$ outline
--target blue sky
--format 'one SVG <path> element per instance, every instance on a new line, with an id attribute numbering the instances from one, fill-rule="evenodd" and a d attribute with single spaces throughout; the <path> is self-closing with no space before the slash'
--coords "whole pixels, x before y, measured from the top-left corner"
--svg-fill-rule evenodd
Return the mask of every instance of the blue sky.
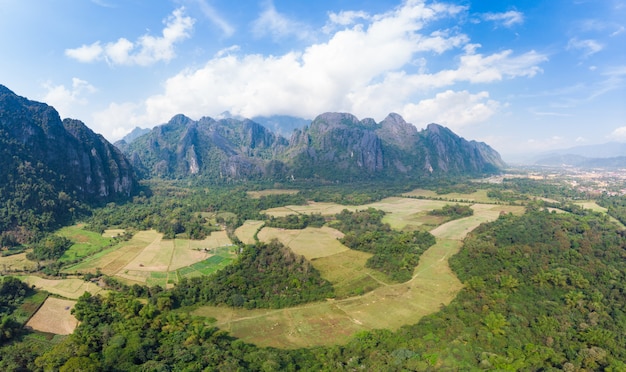
<path id="1" fill-rule="evenodd" d="M 488 142 L 507 159 L 523 153 L 612 141 L 626 141 L 626 0 L 451 1 L 447 2 L 366 0 L 307 1 L 145 0 L 0 0 L 0 82 L 18 94 L 53 105 L 63 117 L 78 118 L 113 142 L 137 126 L 151 128 L 180 113 L 195 119 L 205 116 L 217 117 L 224 111 L 247 117 L 278 114 L 311 118 L 325 111 L 341 111 L 381 121 L 389 112 L 396 112 L 420 129 L 433 122 L 445 125 L 464 137 Z"/>

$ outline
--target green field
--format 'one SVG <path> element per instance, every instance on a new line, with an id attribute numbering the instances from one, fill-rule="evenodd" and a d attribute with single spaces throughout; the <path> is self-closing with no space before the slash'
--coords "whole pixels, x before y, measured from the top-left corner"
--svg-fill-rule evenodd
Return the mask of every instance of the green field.
<path id="1" fill-rule="evenodd" d="M 102 250 L 111 244 L 112 240 L 111 238 L 92 231 L 85 230 L 82 225 L 74 225 L 72 226 L 64 227 L 56 232 L 57 235 L 65 237 L 72 241 L 73 245 L 62 255 L 59 261 L 63 262 L 74 261 L 88 256 Z"/>
<path id="2" fill-rule="evenodd" d="M 153 230 L 137 232 L 130 240 L 104 250 L 86 258 L 83 262 L 65 269 L 64 273 L 95 273 L 98 269 L 104 274 L 117 277 L 129 284 L 138 284 L 170 286 L 177 282 L 181 277 L 203 275 L 202 272 L 210 272 L 212 267 L 222 267 L 231 261 L 226 260 L 216 265 L 203 264 L 203 270 L 199 271 L 192 266 L 201 263 L 211 257 L 224 255 L 232 244 L 225 231 L 216 231 L 203 240 L 176 239 L 170 240 L 164 240 L 161 234 Z M 189 273 L 180 275 L 180 270 L 188 268 Z"/>

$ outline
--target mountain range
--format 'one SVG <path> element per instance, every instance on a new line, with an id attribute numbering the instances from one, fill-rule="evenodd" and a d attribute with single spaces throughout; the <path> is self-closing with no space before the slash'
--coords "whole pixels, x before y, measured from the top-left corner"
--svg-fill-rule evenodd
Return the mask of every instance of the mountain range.
<path id="1" fill-rule="evenodd" d="M 288 139 L 251 120 L 231 117 L 216 120 L 209 117 L 193 120 L 183 115 L 176 115 L 168 123 L 158 126 L 130 143 L 122 142 L 115 143 L 129 159 L 139 174 L 144 177 L 180 178 L 201 176 L 225 180 L 259 178 L 278 180 L 297 179 L 320 179 L 330 181 L 343 181 L 397 177 L 413 178 L 448 175 L 474 175 L 496 172 L 505 165 L 499 154 L 485 143 L 465 140 L 443 126 L 432 124 L 420 131 L 397 114 L 390 114 L 380 123 L 368 118 L 361 120 L 348 113 L 323 113 L 306 125 L 293 131 Z"/>
<path id="2" fill-rule="evenodd" d="M 554 150 L 537 156 L 534 160 L 534 164 L 546 166 L 566 166 L 582 168 L 596 168 L 613 169 L 626 168 L 626 143 L 615 142 L 603 143 L 605 144 L 579 146 L 566 149 Z"/>
<path id="3" fill-rule="evenodd" d="M 98 204 L 130 198 L 138 189 L 138 179 L 156 177 L 175 179 L 193 177 L 216 181 L 260 179 L 281 181 L 297 179 L 315 179 L 323 181 L 347 181 L 385 179 L 417 179 L 423 177 L 454 175 L 477 175 L 496 172 L 504 165 L 498 153 L 484 143 L 465 140 L 446 128 L 433 123 L 420 131 L 396 114 L 390 114 L 379 124 L 372 119 L 360 120 L 348 113 L 324 113 L 309 122 L 294 120 L 287 117 L 271 117 L 263 119 L 278 126 L 287 123 L 295 128 L 287 138 L 252 120 L 242 118 L 226 117 L 217 120 L 207 117 L 193 120 L 183 115 L 176 115 L 169 122 L 147 130 L 138 128 L 114 146 L 79 120 L 61 118 L 53 107 L 17 95 L 0 84 L 0 180 L 0 231 L 17 226 L 49 226 L 68 218 L 81 203 Z"/>

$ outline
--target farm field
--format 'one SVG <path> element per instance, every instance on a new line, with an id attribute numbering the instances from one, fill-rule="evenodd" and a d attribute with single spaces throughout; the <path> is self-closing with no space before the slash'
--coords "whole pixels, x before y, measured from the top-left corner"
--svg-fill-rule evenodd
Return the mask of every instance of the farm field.
<path id="1" fill-rule="evenodd" d="M 476 192 L 472 193 L 465 194 L 459 193 L 437 194 L 435 191 L 422 189 L 416 189 L 409 192 L 403 194 L 403 196 L 412 197 L 419 197 L 436 199 L 440 199 L 450 201 L 465 201 L 481 203 L 493 203 L 498 201 L 487 196 L 488 190 L 477 190 Z"/>
<path id="2" fill-rule="evenodd" d="M 283 244 L 289 246 L 294 253 L 301 255 L 310 260 L 333 255 L 350 249 L 340 243 L 337 239 L 343 237 L 343 233 L 335 229 L 325 226 L 320 228 L 307 227 L 301 230 L 292 230 L 266 227 L 261 230 L 258 235 L 259 241 L 268 242 L 274 239 L 278 239 Z"/>
<path id="3" fill-rule="evenodd" d="M 595 201 L 580 201 L 582 202 L 578 202 L 574 203 L 585 209 L 589 209 L 596 212 L 605 213 L 607 212 L 607 209 L 598 205 Z"/>
<path id="4" fill-rule="evenodd" d="M 95 273 L 98 269 L 104 274 L 117 277 L 129 284 L 143 284 L 151 286 L 158 285 L 165 287 L 170 286 L 179 281 L 181 277 L 202 275 L 206 272 L 211 272 L 228 264 L 232 259 L 228 247 L 232 244 L 225 231 L 216 231 L 204 240 L 175 239 L 171 240 L 162 240 L 162 235 L 154 230 L 137 232 L 129 241 L 121 243 L 116 246 L 97 253 L 80 263 L 64 270 L 68 273 Z"/>
<path id="5" fill-rule="evenodd" d="M 255 240 L 254 237 L 264 224 L 264 221 L 252 220 L 246 220 L 242 225 L 235 230 L 235 234 L 239 240 L 245 244 L 255 244 Z"/>
<path id="6" fill-rule="evenodd" d="M 36 276 L 19 276 L 20 279 L 30 285 L 34 285 L 37 289 L 41 289 L 53 294 L 55 294 L 70 299 L 77 299 L 87 291 L 94 295 L 104 290 L 97 285 L 97 284 L 76 278 L 64 279 L 47 279 Z"/>
<path id="7" fill-rule="evenodd" d="M 267 190 L 252 191 L 248 191 L 246 192 L 249 197 L 255 199 L 259 199 L 264 196 L 273 195 L 293 195 L 299 193 L 299 191 L 298 190 L 290 189 L 265 189 Z"/>
<path id="8" fill-rule="evenodd" d="M 26 253 L 21 253 L 8 256 L 0 256 L 0 272 L 7 273 L 19 271 L 20 272 L 26 272 L 33 271 L 37 269 L 37 263 L 26 258 Z"/>
<path id="9" fill-rule="evenodd" d="M 77 301 L 60 299 L 52 297 L 48 297 L 44 303 L 31 319 L 27 322 L 26 326 L 38 331 L 63 335 L 67 335 L 72 333 L 78 324 L 78 322 L 75 317 L 71 314 L 71 310 Z"/>
<path id="10" fill-rule="evenodd" d="M 286 348 L 296 348 L 343 343 L 358 330 L 381 329 L 397 329 L 403 325 L 415 323 L 424 316 L 435 312 L 452 301 L 462 286 L 448 265 L 448 258 L 457 253 L 466 234 L 481 223 L 496 219 L 501 212 L 521 213 L 524 209 L 493 205 L 477 204 L 473 206 L 474 216 L 448 222 L 431 231 L 437 238 L 437 243 L 423 254 L 411 280 L 404 283 L 390 284 L 369 275 L 370 283 L 375 289 L 362 295 L 316 303 L 280 310 L 261 310 L 249 311 L 207 306 L 196 309 L 192 314 L 213 317 L 217 320 L 217 326 L 228 331 L 234 336 L 259 345 Z M 342 283 L 340 276 L 356 278 L 356 272 L 361 271 L 361 279 L 369 278 L 364 273 L 365 257 L 361 262 L 353 256 L 345 259 L 339 258 L 352 249 L 312 260 L 315 267 L 322 272 L 322 276 L 334 283 Z M 349 262 L 353 267 L 341 265 Z M 327 277 L 332 274 L 339 276 L 334 278 Z M 351 284 L 349 289 L 354 290 L 355 286 Z"/>
<path id="11" fill-rule="evenodd" d="M 390 197 L 374 203 L 358 206 L 347 206 L 334 203 L 324 203 L 310 202 L 306 205 L 300 206 L 288 206 L 268 209 L 263 212 L 274 217 L 280 217 L 292 214 L 308 214 L 335 215 L 346 209 L 350 211 L 363 210 L 369 208 L 379 209 L 387 212 L 382 222 L 389 223 L 392 228 L 400 230 L 405 229 L 409 229 L 413 230 L 419 228 L 423 225 L 437 224 L 440 219 L 429 216 L 425 213 L 428 211 L 441 208 L 446 204 L 457 203 L 453 202 L 436 200 L 407 198 L 399 197 Z"/>
<path id="12" fill-rule="evenodd" d="M 61 257 L 58 261 L 65 262 L 77 260 L 99 251 L 110 245 L 112 241 L 112 239 L 103 234 L 103 235 L 92 231 L 84 230 L 82 225 L 75 225 L 71 226 L 65 227 L 56 232 L 57 235 L 65 237 L 69 239 L 74 243 Z"/>

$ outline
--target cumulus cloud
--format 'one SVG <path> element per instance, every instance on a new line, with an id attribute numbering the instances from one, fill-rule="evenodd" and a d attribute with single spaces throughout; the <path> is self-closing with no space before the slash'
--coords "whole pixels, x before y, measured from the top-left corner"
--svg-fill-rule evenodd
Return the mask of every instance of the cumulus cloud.
<path id="1" fill-rule="evenodd" d="M 491 21 L 495 22 L 509 28 L 517 24 L 521 24 L 524 22 L 524 18 L 523 13 L 516 11 L 509 11 L 502 13 L 486 13 L 482 15 L 483 20 Z"/>
<path id="2" fill-rule="evenodd" d="M 328 21 L 348 25 L 330 34 L 326 41 L 312 44 L 306 48 L 275 56 L 244 54 L 236 45 L 218 53 L 201 67 L 185 70 L 166 80 L 163 93 L 148 98 L 129 111 L 135 124 L 128 127 L 153 125 L 165 122 L 175 114 L 182 113 L 194 118 L 229 111 L 233 114 L 248 117 L 277 114 L 292 115 L 309 118 L 328 111 L 347 111 L 361 117 L 372 117 L 380 121 L 390 112 L 402 113 L 415 124 L 436 121 L 455 128 L 488 119 L 499 106 L 481 86 L 481 92 L 473 94 L 465 87 L 455 92 L 454 84 L 484 84 L 520 77 L 531 77 L 541 72 L 540 64 L 547 60 L 546 56 L 533 50 L 518 55 L 511 50 L 488 54 L 478 54 L 479 44 L 470 44 L 469 36 L 454 30 L 445 29 L 425 32 L 426 27 L 443 18 L 455 18 L 467 8 L 439 3 L 428 4 L 418 0 L 409 0 L 387 13 L 368 15 L 361 13 L 344 14 Z M 451 54 L 447 67 L 438 70 L 428 64 L 428 56 L 445 53 Z M 119 107 L 113 107 L 100 113 L 101 123 L 107 115 L 112 118 L 119 114 Z"/>
<path id="3" fill-rule="evenodd" d="M 136 65 L 145 66 L 150 65 L 159 61 L 169 61 L 175 57 L 174 46 L 177 43 L 189 37 L 194 23 L 193 19 L 184 15 L 184 8 L 179 8 L 172 13 L 165 22 L 165 27 L 162 32 L 162 36 L 157 37 L 149 35 L 142 35 L 135 43 L 125 38 L 121 38 L 116 41 L 103 44 L 99 41 L 73 49 L 66 49 L 65 54 L 69 57 L 77 60 L 80 62 L 92 62 L 104 60 L 113 65 Z"/>
<path id="4" fill-rule="evenodd" d="M 64 85 L 54 85 L 49 82 L 44 84 L 44 87 L 47 91 L 42 100 L 55 108 L 59 113 L 61 117 L 75 116 L 78 106 L 84 106 L 88 104 L 86 96 L 96 92 L 96 88 L 86 81 L 78 78 L 72 78 L 72 86 L 68 88 Z"/>
<path id="5" fill-rule="evenodd" d="M 619 127 L 614 130 L 609 137 L 610 138 L 613 140 L 615 140 L 626 141 L 626 126 L 622 126 L 624 127 Z"/>
<path id="6" fill-rule="evenodd" d="M 597 41 L 590 39 L 580 40 L 576 38 L 573 38 L 569 40 L 567 47 L 568 50 L 581 50 L 583 53 L 583 57 L 588 57 L 600 51 L 605 47 Z"/>
<path id="7" fill-rule="evenodd" d="M 435 98 L 423 100 L 416 104 L 409 103 L 403 108 L 402 113 L 403 117 L 408 121 L 419 127 L 431 123 L 436 123 L 447 126 L 452 129 L 457 129 L 469 125 L 483 122 L 489 118 L 498 110 L 499 104 L 497 101 L 489 99 L 489 93 L 485 91 L 476 94 L 472 94 L 467 91 L 456 91 L 449 90 L 436 94 Z"/>

